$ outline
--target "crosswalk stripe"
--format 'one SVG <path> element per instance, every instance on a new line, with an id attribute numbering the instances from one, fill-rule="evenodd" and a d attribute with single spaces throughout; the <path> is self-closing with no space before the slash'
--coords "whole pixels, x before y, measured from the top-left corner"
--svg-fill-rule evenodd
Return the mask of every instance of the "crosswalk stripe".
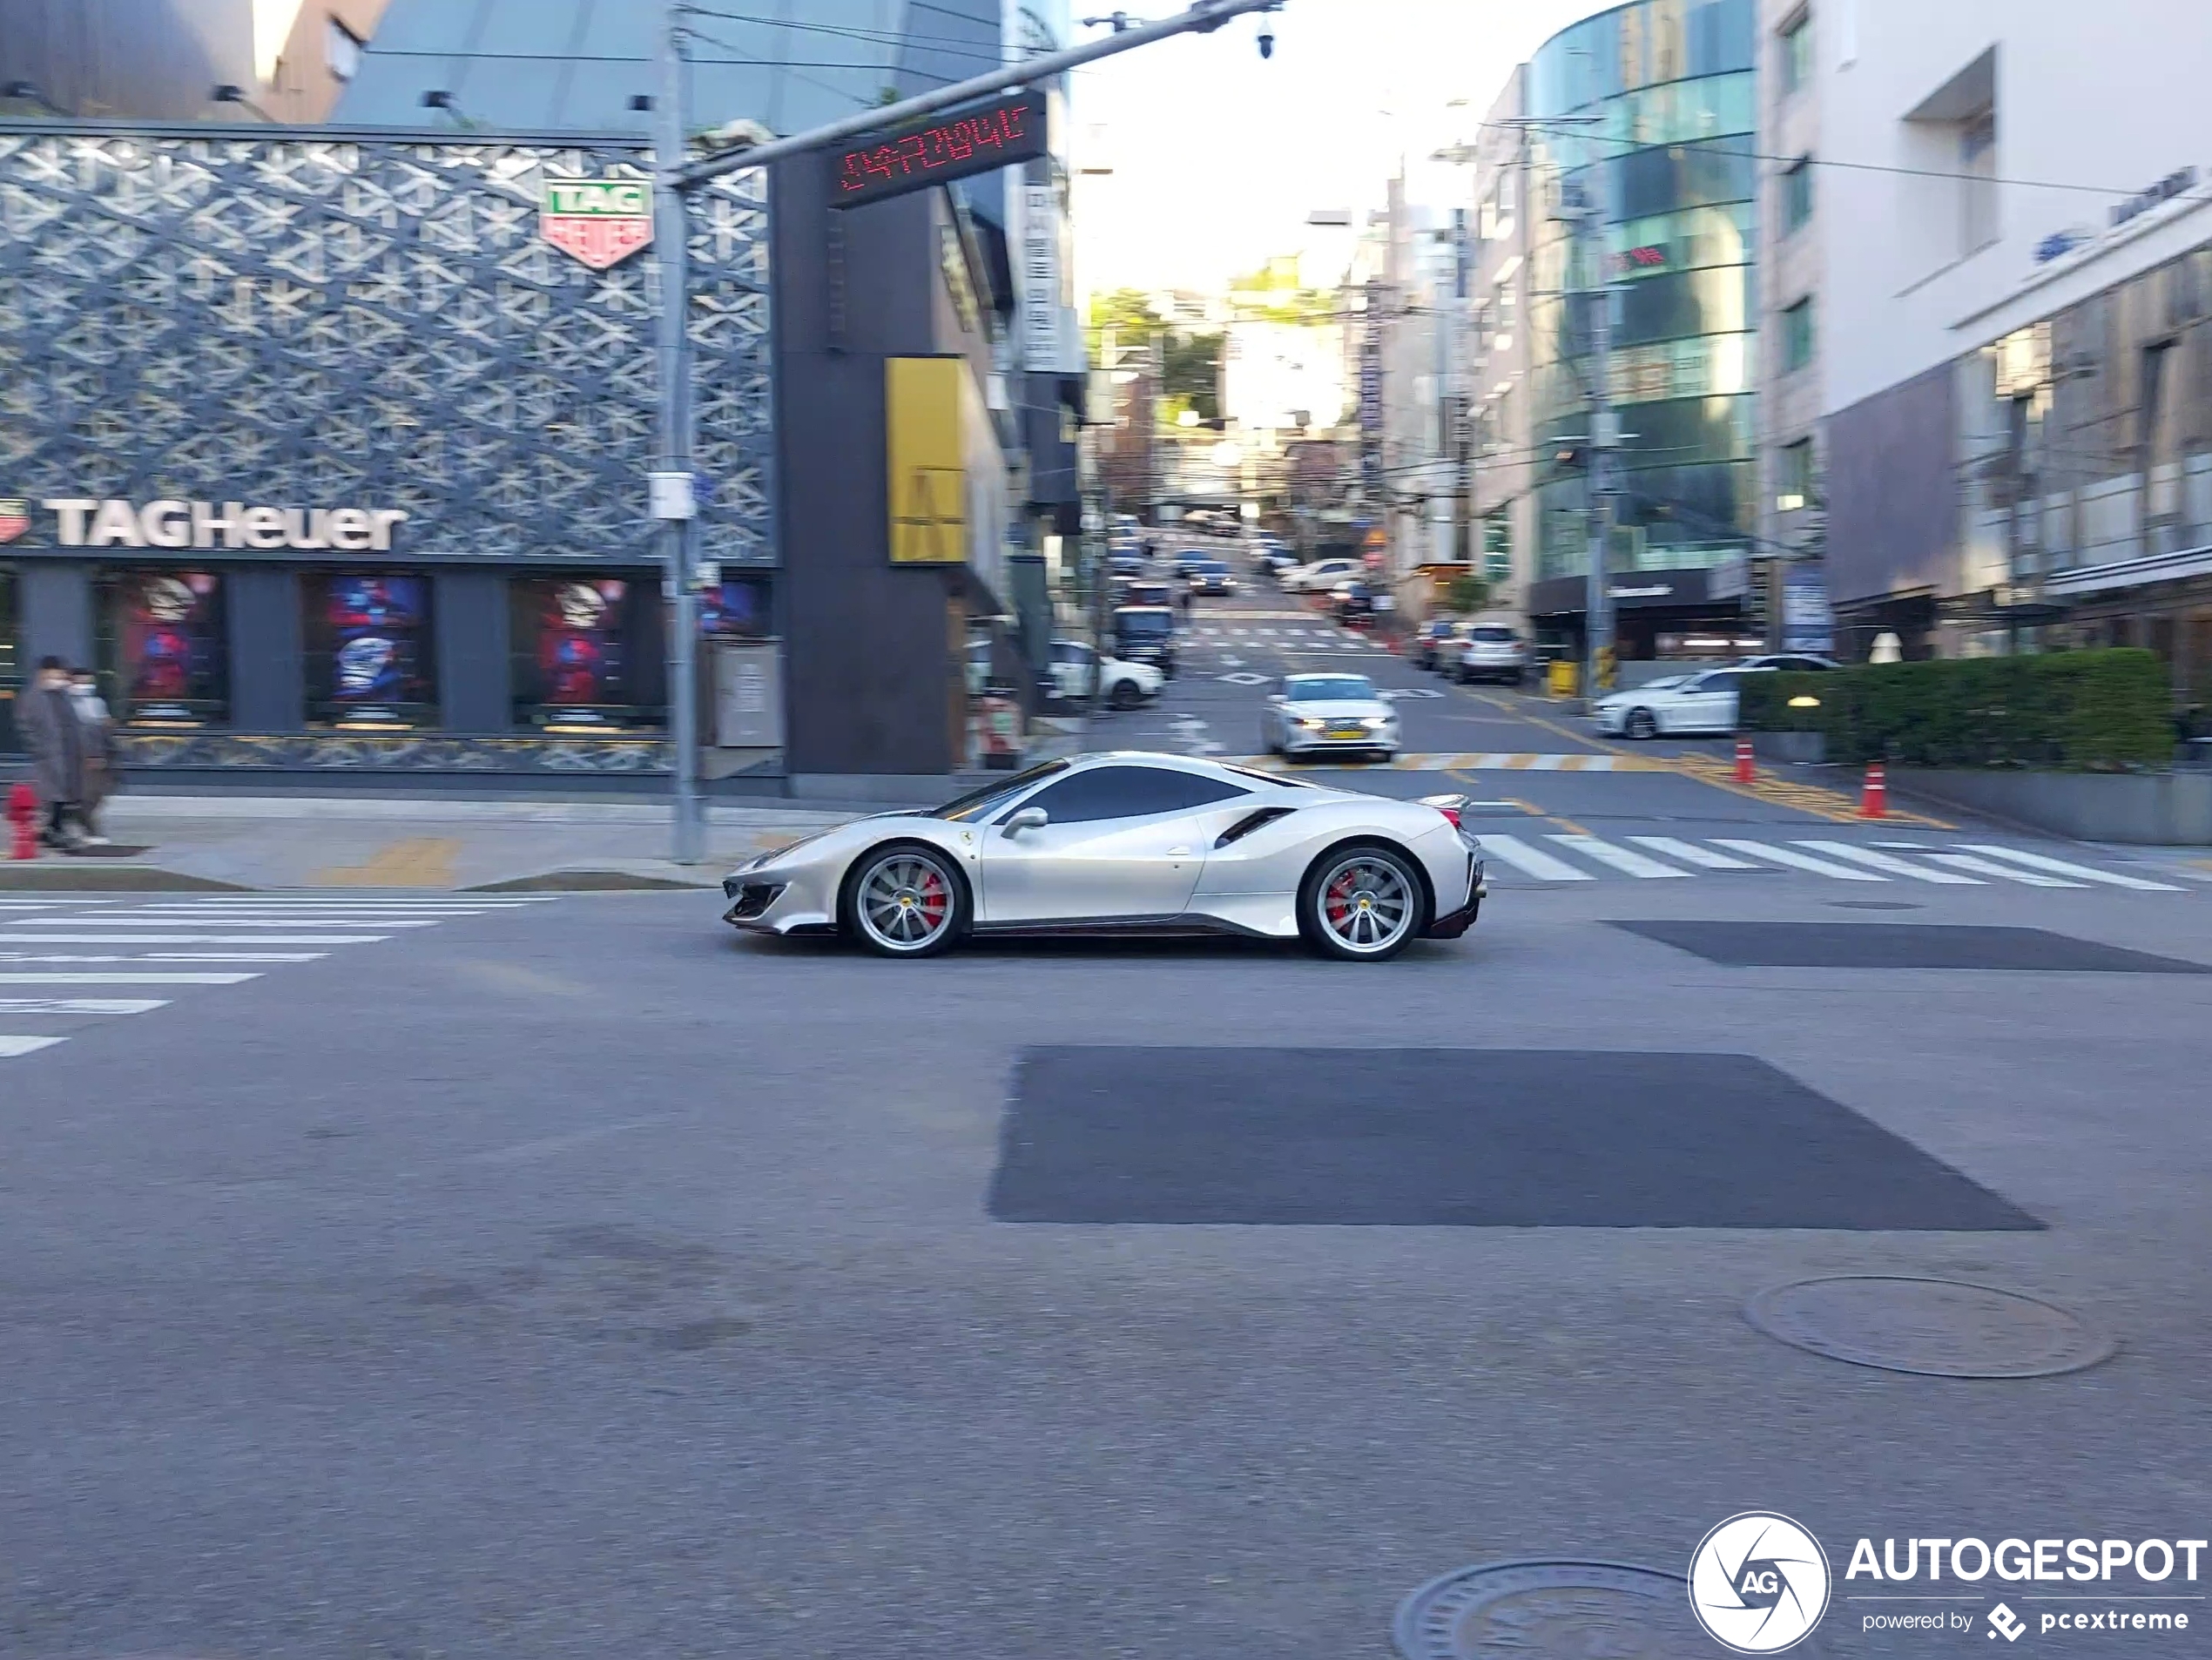
<path id="1" fill-rule="evenodd" d="M 1531 770 L 1548 771 L 1555 771 L 1563 769 L 1568 758 L 1564 755 L 1542 754 L 1534 758 L 1531 764 Z"/>
<path id="2" fill-rule="evenodd" d="M 0 984 L 17 985 L 229 985 L 241 983 L 261 977 L 257 972 L 30 972 L 0 971 Z"/>
<path id="3" fill-rule="evenodd" d="M 1685 862 L 1716 870 L 1755 870 L 1762 868 L 1754 863 L 1710 850 L 1688 841 L 1664 836 L 1629 836 L 1627 840 Z"/>
<path id="4" fill-rule="evenodd" d="M 1889 879 L 1869 871 L 1817 859 L 1793 850 L 1749 840 L 1713 838 L 1715 844 L 1755 859 L 1764 859 L 1777 864 L 1841 881 L 1882 882 Z"/>
<path id="5" fill-rule="evenodd" d="M 1995 845 L 1978 844 L 1959 844 L 1962 850 L 2020 864 L 2061 876 L 2141 891 L 2180 892 L 2184 890 L 2175 885 L 2122 874 Z"/>
<path id="6" fill-rule="evenodd" d="M 1837 840 L 1797 840 L 1795 846 L 1864 865 L 1885 874 L 1941 885 L 1983 885 L 1971 877 L 1924 867 L 1887 854 Z"/>
<path id="7" fill-rule="evenodd" d="M 230 913 L 207 913 L 184 915 L 126 913 L 60 919 L 36 919 L 13 924 L 15 928 L 48 926 L 65 920 L 68 925 L 145 928 L 208 927 L 260 929 L 324 928 L 423 928 L 437 926 L 439 919 L 395 918 L 358 914 L 330 914 L 310 913 L 285 916 Z M 0 941 L 14 935 L 0 930 Z"/>
<path id="8" fill-rule="evenodd" d="M 119 934 L 86 933 L 39 933 L 0 935 L 0 940 L 34 944 L 164 945 L 171 944 L 328 946 L 379 942 L 389 936 L 380 935 L 293 934 L 256 935 L 189 932 Z"/>
<path id="9" fill-rule="evenodd" d="M 1594 881 L 1594 877 L 1514 836 L 1482 834 L 1478 839 L 1485 854 L 1501 860 L 1525 875 L 1541 881 Z"/>
<path id="10" fill-rule="evenodd" d="M 329 954 L 321 952 L 141 952 L 121 954 L 39 954 L 0 950 L 0 963 L 88 964 L 211 962 L 289 963 L 320 961 Z"/>
<path id="11" fill-rule="evenodd" d="M 59 1044 L 65 1040 L 60 1037 L 0 1035 L 0 1058 L 14 1058 Z"/>
<path id="12" fill-rule="evenodd" d="M 0 999 L 0 1015 L 95 1015 L 125 1016 L 148 1012 L 168 1006 L 168 999 L 39 998 L 36 999 Z"/>
<path id="13" fill-rule="evenodd" d="M 1687 877 L 1691 873 L 1663 864 L 1629 847 L 1623 847 L 1586 834 L 1553 834 L 1549 840 L 1634 877 L 1647 879 Z"/>
<path id="14" fill-rule="evenodd" d="M 1968 854 L 1930 852 L 1923 855 L 1930 860 L 1952 868 L 2034 887 L 2071 888 L 2086 891 L 2088 884 L 2071 881 L 2020 867 L 2005 866 Z"/>

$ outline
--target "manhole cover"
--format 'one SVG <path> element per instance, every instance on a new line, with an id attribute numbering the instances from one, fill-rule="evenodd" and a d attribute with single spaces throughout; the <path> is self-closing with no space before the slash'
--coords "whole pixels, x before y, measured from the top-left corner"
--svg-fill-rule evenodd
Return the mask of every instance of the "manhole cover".
<path id="1" fill-rule="evenodd" d="M 1396 1645 L 1406 1660 L 1489 1660 L 1489 1657 L 1550 1657 L 1571 1660 L 1710 1660 L 1713 1647 L 1696 1628 L 1688 1606 L 1686 1579 L 1642 1567 L 1593 1562 L 1528 1561 L 1474 1566 L 1445 1576 L 1412 1593 L 1399 1606 L 1393 1631 Z"/>
<path id="2" fill-rule="evenodd" d="M 2028 1296 L 1964 1282 L 1891 1276 L 1838 1276 L 1792 1283 L 1761 1293 L 1746 1306 L 1746 1317 L 1755 1327 L 1795 1347 L 1852 1364 L 1925 1375 L 1977 1379 L 2020 1379 L 2054 1375 L 2092 1366 L 2116 1352 L 2118 1342 L 2093 1330 L 2064 1309 Z"/>

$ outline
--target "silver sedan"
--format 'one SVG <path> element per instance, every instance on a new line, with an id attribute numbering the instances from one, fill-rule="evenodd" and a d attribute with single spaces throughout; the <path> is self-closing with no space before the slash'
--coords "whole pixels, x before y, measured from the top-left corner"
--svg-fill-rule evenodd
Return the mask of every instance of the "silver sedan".
<path id="1" fill-rule="evenodd" d="M 753 860 L 725 877 L 726 921 L 742 929 L 776 935 L 840 934 L 887 956 L 927 956 L 971 935 L 1103 932 L 1220 933 L 1305 941 L 1324 955 L 1355 962 L 1388 959 L 1417 938 L 1456 939 L 1474 921 L 1486 890 L 1479 844 L 1460 827 L 1458 795 L 1406 801 L 1328 788 L 1207 760 L 1153 752 L 1116 752 L 1050 761 L 934 809 L 867 817 Z"/>
<path id="2" fill-rule="evenodd" d="M 1397 754 L 1400 743 L 1400 726 L 1394 709 L 1364 676 L 1337 672 L 1288 675 L 1268 698 L 1263 719 L 1262 740 L 1269 752 L 1294 758 L 1331 752 L 1351 752 L 1387 760 Z"/>

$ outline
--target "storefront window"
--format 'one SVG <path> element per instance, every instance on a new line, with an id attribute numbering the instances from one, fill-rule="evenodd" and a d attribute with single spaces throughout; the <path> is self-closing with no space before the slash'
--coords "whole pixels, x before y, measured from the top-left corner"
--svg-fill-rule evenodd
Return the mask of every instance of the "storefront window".
<path id="1" fill-rule="evenodd" d="M 114 718 L 130 726 L 163 728 L 223 725 L 229 720 L 228 646 L 222 579 L 206 571 L 126 570 L 108 573 L 100 584 L 99 639 L 103 685 Z"/>
<path id="2" fill-rule="evenodd" d="M 0 753 L 17 752 L 21 747 L 13 720 L 15 699 L 21 689 L 22 667 L 17 644 L 20 624 L 16 578 L 11 571 L 0 570 Z"/>
<path id="3" fill-rule="evenodd" d="M 660 727 L 665 724 L 663 607 L 658 583 L 546 578 L 509 584 L 514 719 L 517 726 L 556 734 L 593 733 Z"/>
<path id="4" fill-rule="evenodd" d="M 712 638 L 762 639 L 774 633 L 769 607 L 769 588 L 766 582 L 756 579 L 725 581 L 701 595 L 701 632 Z"/>
<path id="5" fill-rule="evenodd" d="M 421 576 L 356 575 L 311 576 L 304 584 L 307 716 L 311 725 L 348 730 L 417 730 L 439 725 L 430 584 Z"/>

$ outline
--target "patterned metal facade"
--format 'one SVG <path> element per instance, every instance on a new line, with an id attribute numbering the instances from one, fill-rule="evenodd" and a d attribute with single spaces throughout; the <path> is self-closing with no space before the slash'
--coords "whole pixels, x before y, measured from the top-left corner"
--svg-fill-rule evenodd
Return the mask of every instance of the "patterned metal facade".
<path id="1" fill-rule="evenodd" d="M 540 240 L 539 206 L 548 175 L 651 177 L 651 151 L 624 139 L 0 121 L 0 495 L 394 507 L 410 516 L 390 561 L 604 567 L 656 560 L 644 483 L 655 455 L 657 262 L 651 250 L 597 273 Z M 691 195 L 690 329 L 696 349 L 697 463 L 715 490 L 701 524 L 701 557 L 745 568 L 775 563 L 767 213 L 761 176 L 740 173 Z M 55 553 L 52 516 L 41 513 L 9 557 Z"/>

